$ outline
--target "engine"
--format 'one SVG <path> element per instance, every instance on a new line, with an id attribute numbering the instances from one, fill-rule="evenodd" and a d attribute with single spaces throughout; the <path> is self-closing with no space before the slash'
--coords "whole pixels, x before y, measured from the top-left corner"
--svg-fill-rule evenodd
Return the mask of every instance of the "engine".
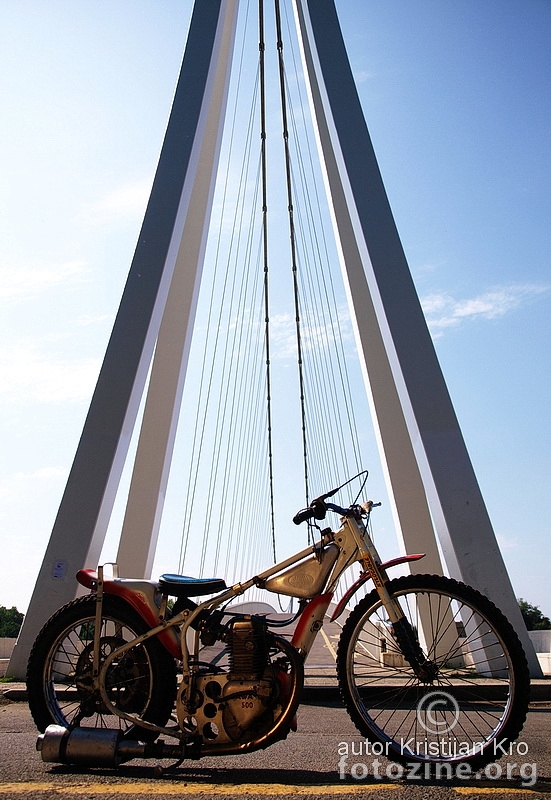
<path id="1" fill-rule="evenodd" d="M 267 639 L 268 635 L 267 626 L 264 620 L 258 617 L 239 619 L 234 620 L 230 628 L 229 654 L 230 658 L 230 675 L 235 679 L 241 679 L 256 680 L 260 678 L 267 664 L 269 655 Z"/>
<path id="2" fill-rule="evenodd" d="M 245 742 L 254 739 L 270 729 L 283 707 L 289 677 L 287 660 L 278 656 L 276 641 L 267 628 L 267 624 L 261 617 L 243 616 L 234 619 L 220 629 L 216 638 L 212 633 L 212 628 L 206 631 L 202 641 L 209 643 L 200 653 L 201 665 L 194 678 L 191 707 L 184 704 L 186 685 L 182 684 L 178 694 L 177 706 L 178 720 L 182 729 L 199 737 L 204 742 Z M 223 662 L 224 668 L 219 667 Z"/>

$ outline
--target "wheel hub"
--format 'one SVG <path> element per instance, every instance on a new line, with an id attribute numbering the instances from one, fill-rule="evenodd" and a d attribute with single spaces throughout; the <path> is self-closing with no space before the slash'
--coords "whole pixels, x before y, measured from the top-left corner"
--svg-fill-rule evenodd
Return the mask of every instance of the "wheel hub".
<path id="1" fill-rule="evenodd" d="M 111 664 L 106 676 L 106 691 L 109 698 L 116 707 L 128 713 L 141 713 L 147 703 L 150 687 L 146 677 L 147 658 L 144 650 L 135 648 Z M 76 668 L 76 685 L 83 716 L 90 716 L 96 713 L 110 713 L 101 699 L 99 687 L 93 673 L 93 658 L 94 646 L 92 641 L 83 650 L 78 660 Z M 126 644 L 124 638 L 111 636 L 100 639 L 100 664 L 116 650 Z"/>

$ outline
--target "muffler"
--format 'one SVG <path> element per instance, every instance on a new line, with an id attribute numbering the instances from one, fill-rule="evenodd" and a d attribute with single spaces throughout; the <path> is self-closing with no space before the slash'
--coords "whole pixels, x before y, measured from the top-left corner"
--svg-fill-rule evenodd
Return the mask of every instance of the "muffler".
<path id="1" fill-rule="evenodd" d="M 122 730 L 77 727 L 71 730 L 59 725 L 51 724 L 37 739 L 36 748 L 40 752 L 43 761 L 64 764 L 109 767 L 117 767 L 121 764 L 134 759 L 161 759 L 165 758 L 180 759 L 185 756 L 183 744 L 168 745 L 162 740 L 151 743 L 142 743 L 129 739 L 125 739 Z"/>

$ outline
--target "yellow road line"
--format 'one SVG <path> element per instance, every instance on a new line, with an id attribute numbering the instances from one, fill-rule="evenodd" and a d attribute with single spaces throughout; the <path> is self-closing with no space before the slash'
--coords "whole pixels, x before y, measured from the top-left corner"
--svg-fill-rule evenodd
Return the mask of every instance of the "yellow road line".
<path id="1" fill-rule="evenodd" d="M 322 626 L 321 631 L 321 633 L 329 650 L 333 657 L 336 662 L 337 656 L 336 652 Z"/>
<path id="2" fill-rule="evenodd" d="M 468 787 L 454 787 L 454 789 L 457 793 L 466 795 L 475 793 L 480 794 L 523 794 L 536 793 L 541 794 L 542 789 L 537 787 L 536 785 L 528 787 L 505 787 L 502 785 L 498 785 L 490 787 L 486 786 L 477 786 L 472 784 Z"/>
<path id="3" fill-rule="evenodd" d="M 181 782 L 103 783 L 56 784 L 33 782 L 10 783 L 0 784 L 0 794 L 16 795 L 28 793 L 53 792 L 61 796 L 68 795 L 141 795 L 209 795 L 249 795 L 254 794 L 262 796 L 287 795 L 295 795 L 336 796 L 344 794 L 356 794 L 361 795 L 371 791 L 379 791 L 383 789 L 399 790 L 403 787 L 396 784 L 356 784 L 342 783 L 327 785 L 254 784 L 211 784 L 190 782 L 183 780 Z"/>
<path id="4" fill-rule="evenodd" d="M 83 795 L 94 796 L 101 795 L 152 796 L 163 795 L 221 796 L 254 795 L 263 796 L 312 795 L 317 796 L 362 795 L 383 790 L 402 790 L 406 785 L 402 783 L 339 783 L 315 785 L 267 784 L 216 784 L 191 782 L 184 779 L 179 782 L 165 782 L 156 780 L 151 782 L 54 784 L 45 782 L 0 783 L 0 795 L 14 796 L 27 794 L 35 796 L 41 792 L 55 793 L 61 797 L 65 795 Z M 533 793 L 541 794 L 542 788 L 536 785 L 529 787 L 480 786 L 474 782 L 469 785 L 449 787 L 460 795 L 483 794 L 518 794 L 529 795 Z M 543 793 L 548 793 L 547 786 Z"/>

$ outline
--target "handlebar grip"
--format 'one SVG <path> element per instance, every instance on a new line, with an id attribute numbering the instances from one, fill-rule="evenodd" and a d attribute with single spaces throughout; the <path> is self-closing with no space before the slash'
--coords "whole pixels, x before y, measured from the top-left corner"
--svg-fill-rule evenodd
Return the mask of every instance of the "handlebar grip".
<path id="1" fill-rule="evenodd" d="M 323 498 L 318 498 L 313 500 L 308 508 L 303 509 L 294 516 L 293 521 L 296 525 L 313 518 L 320 520 L 326 519 L 325 518 L 328 506 L 325 503 Z"/>
<path id="2" fill-rule="evenodd" d="M 308 507 L 297 512 L 293 519 L 294 524 L 299 525 L 305 521 L 309 520 L 313 517 L 313 513 L 312 508 Z"/>

